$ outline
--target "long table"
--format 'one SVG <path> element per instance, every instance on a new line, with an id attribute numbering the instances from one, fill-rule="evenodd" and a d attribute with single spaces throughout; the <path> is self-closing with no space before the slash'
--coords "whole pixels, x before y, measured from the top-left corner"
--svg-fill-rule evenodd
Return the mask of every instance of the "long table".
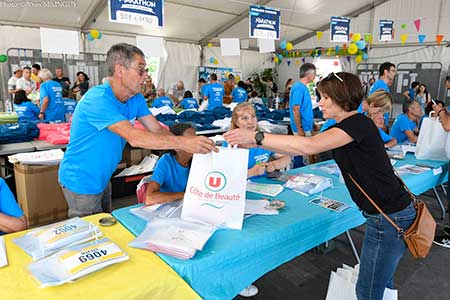
<path id="1" fill-rule="evenodd" d="M 303 253 L 365 222 L 364 218 L 351 199 L 347 189 L 336 175 L 329 175 L 315 168 L 320 165 L 332 163 L 332 161 L 327 161 L 287 172 L 291 174 L 302 172 L 312 173 L 329 177 L 333 179 L 333 188 L 324 191 L 323 196 L 344 202 L 350 205 L 351 209 L 338 213 L 313 205 L 307 202 L 315 196 L 307 197 L 286 189 L 275 198 L 285 201 L 287 205 L 277 216 L 253 216 L 245 220 L 242 231 L 225 230 L 217 231 L 208 242 L 203 250 L 197 253 L 193 259 L 185 261 L 161 254 L 157 254 L 182 277 L 205 299 L 231 299 L 247 286 L 268 272 Z M 416 160 L 412 154 L 408 154 L 405 159 L 397 162 L 396 166 L 420 163 L 433 167 L 433 169 L 419 175 L 407 175 L 403 178 L 414 194 L 420 194 L 446 181 L 448 177 L 448 166 L 446 162 Z M 144 230 L 146 222 L 130 214 L 129 210 L 140 205 L 135 205 L 116 210 L 112 214 L 127 228 L 136 236 Z M 247 192 L 247 199 L 260 199 L 261 195 Z M 265 178 L 258 178 L 257 182 L 277 183 Z"/>
<path id="2" fill-rule="evenodd" d="M 191 300 L 200 298 L 172 269 L 153 253 L 129 247 L 128 243 L 135 237 L 120 224 L 109 227 L 99 227 L 105 236 L 114 242 L 129 254 L 129 260 L 108 267 L 66 284 L 47 288 L 40 288 L 38 283 L 28 271 L 26 266 L 33 260 L 19 247 L 13 243 L 13 239 L 26 233 L 22 232 L 4 235 L 9 265 L 0 269 L 0 299 L 11 300 L 15 299 L 70 300 L 89 299 L 104 300 L 143 299 L 141 300 L 156 299 Z M 84 219 L 98 225 L 98 220 L 103 217 L 110 216 L 109 214 L 97 214 Z"/>

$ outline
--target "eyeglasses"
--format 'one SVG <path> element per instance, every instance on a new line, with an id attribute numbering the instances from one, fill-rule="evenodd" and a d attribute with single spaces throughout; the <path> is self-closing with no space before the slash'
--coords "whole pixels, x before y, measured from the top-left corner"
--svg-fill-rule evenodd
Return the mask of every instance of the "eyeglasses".
<path id="1" fill-rule="evenodd" d="M 328 76 L 323 79 L 330 80 L 334 77 L 336 78 L 341 82 L 343 82 L 343 79 L 333 72 L 330 72 Z"/>
<path id="2" fill-rule="evenodd" d="M 148 73 L 148 68 L 138 68 L 130 66 L 127 68 L 130 68 L 136 70 L 138 72 L 139 76 L 143 76 L 143 75 Z"/>

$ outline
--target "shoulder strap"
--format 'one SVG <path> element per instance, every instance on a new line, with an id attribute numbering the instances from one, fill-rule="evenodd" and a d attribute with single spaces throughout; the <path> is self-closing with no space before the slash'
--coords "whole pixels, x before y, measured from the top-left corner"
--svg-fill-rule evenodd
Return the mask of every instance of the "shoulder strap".
<path id="1" fill-rule="evenodd" d="M 388 220 L 388 221 L 399 233 L 403 233 L 403 231 L 388 215 L 384 213 L 381 209 L 371 198 L 364 190 L 349 173 L 347 173 L 351 180 L 371 203 L 380 214 Z"/>

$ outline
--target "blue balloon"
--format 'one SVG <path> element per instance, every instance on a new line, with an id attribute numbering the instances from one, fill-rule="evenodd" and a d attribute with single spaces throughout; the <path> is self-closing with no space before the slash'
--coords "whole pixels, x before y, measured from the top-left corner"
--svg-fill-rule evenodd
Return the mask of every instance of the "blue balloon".
<path id="1" fill-rule="evenodd" d="M 94 40 L 93 36 L 89 33 L 87 34 L 87 38 L 89 41 L 93 41 Z"/>
<path id="2" fill-rule="evenodd" d="M 102 38 L 102 34 L 100 31 L 97 38 L 97 39 L 101 39 Z"/>
<path id="3" fill-rule="evenodd" d="M 283 40 L 280 44 L 280 48 L 284 50 L 285 49 L 286 49 L 287 44 L 286 40 Z"/>
<path id="4" fill-rule="evenodd" d="M 209 60 L 210 63 L 214 63 L 215 59 L 214 57 L 210 57 Z"/>
<path id="5" fill-rule="evenodd" d="M 358 49 L 362 50 L 366 48 L 366 42 L 361 40 L 357 42 L 356 43 L 356 44 L 358 48 Z"/>
<path id="6" fill-rule="evenodd" d="M 282 63 L 280 62 L 284 59 L 283 58 L 282 54 L 279 54 L 277 55 L 280 63 Z"/>
<path id="7" fill-rule="evenodd" d="M 366 53 L 362 53 L 364 54 L 362 56 L 363 60 L 367 60 L 369 57 L 370 56 Z"/>
<path id="8" fill-rule="evenodd" d="M 287 62 L 288 67 L 289 65 L 290 67 L 291 62 L 289 59 Z"/>

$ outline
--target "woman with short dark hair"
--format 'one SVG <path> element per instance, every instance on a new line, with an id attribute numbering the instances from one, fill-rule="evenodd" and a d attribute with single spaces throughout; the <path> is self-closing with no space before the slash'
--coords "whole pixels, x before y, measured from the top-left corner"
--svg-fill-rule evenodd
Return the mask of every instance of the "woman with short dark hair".
<path id="1" fill-rule="evenodd" d="M 19 122 L 20 121 L 26 121 L 24 120 L 31 121 L 38 120 L 38 116 L 40 111 L 38 106 L 31 102 L 31 100 L 27 98 L 26 92 L 23 90 L 17 90 L 17 91 L 14 96 L 14 109 L 18 115 Z"/>
<path id="2" fill-rule="evenodd" d="M 242 129 L 234 129 L 224 134 L 225 139 L 232 145 L 237 144 L 249 147 L 259 146 L 269 150 L 292 155 L 310 155 L 330 150 L 343 175 L 347 187 L 353 200 L 362 211 L 367 220 L 366 229 L 362 250 L 360 268 L 356 291 L 358 299 L 382 300 L 385 287 L 393 288 L 393 277 L 398 264 L 406 249 L 406 245 L 402 237 L 397 231 L 375 208 L 353 182 L 352 177 L 388 216 L 396 222 L 399 227 L 406 231 L 414 221 L 416 214 L 411 198 L 394 172 L 377 128 L 370 119 L 356 111 L 364 95 L 361 83 L 357 75 L 341 72 L 336 74 L 332 72 L 317 85 L 322 98 L 319 103 L 325 118 L 333 118 L 338 122 L 324 132 L 311 137 L 266 134 Z"/>

